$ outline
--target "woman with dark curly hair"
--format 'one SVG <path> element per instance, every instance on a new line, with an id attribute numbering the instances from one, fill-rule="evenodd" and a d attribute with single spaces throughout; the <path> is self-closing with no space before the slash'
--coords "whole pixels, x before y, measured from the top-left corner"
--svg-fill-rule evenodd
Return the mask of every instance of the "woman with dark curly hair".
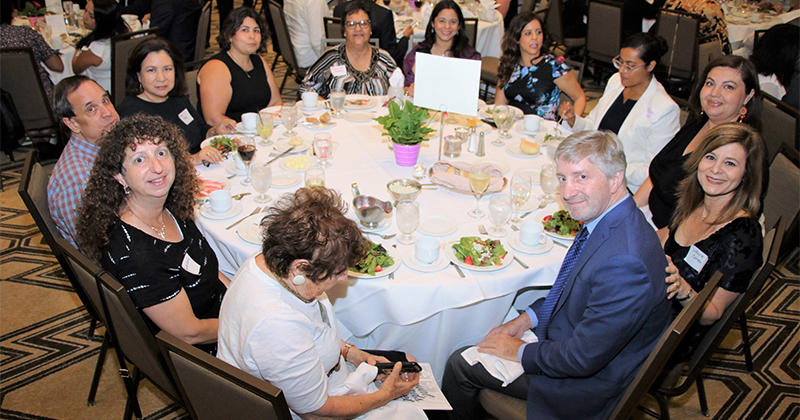
<path id="1" fill-rule="evenodd" d="M 204 64 L 197 76 L 198 107 L 206 122 L 214 127 L 226 120 L 233 124 L 240 121 L 243 113 L 256 112 L 268 106 L 281 105 L 282 101 L 269 65 L 257 54 L 266 48 L 266 27 L 260 15 L 250 7 L 242 7 L 232 11 L 226 18 L 217 37 L 221 51 Z"/>
<path id="2" fill-rule="evenodd" d="M 215 127 L 210 127 L 199 114 L 186 95 L 185 72 L 183 66 L 183 57 L 179 49 L 171 41 L 159 38 L 143 41 L 135 47 L 128 60 L 126 79 L 126 96 L 117 110 L 121 118 L 141 112 L 152 115 L 157 115 L 179 127 L 186 142 L 194 164 L 199 165 L 205 161 L 212 163 L 219 163 L 224 159 L 218 149 L 208 146 L 201 150 L 200 145 L 205 138 L 219 134 L 228 134 L 236 130 L 235 125 L 226 120 Z"/>
<path id="3" fill-rule="evenodd" d="M 499 63 L 495 105 L 512 105 L 522 110 L 524 114 L 535 114 L 549 120 L 555 120 L 560 101 L 561 90 L 573 101 L 573 108 L 576 115 L 582 115 L 586 102 L 586 96 L 576 78 L 570 71 L 569 66 L 564 63 L 564 57 L 554 57 L 548 50 L 542 22 L 532 11 L 515 16 L 503 38 L 502 45 L 503 54 Z"/>
<path id="4" fill-rule="evenodd" d="M 98 154 L 79 209 L 78 235 L 81 248 L 90 257 L 101 262 L 102 266 L 123 284 L 154 333 L 162 329 L 188 342 L 214 354 L 218 327 L 219 307 L 229 281 L 218 269 L 217 257 L 193 222 L 195 197 L 200 185 L 178 128 L 156 116 L 138 114 L 120 121 L 100 142 Z"/>
<path id="5" fill-rule="evenodd" d="M 371 418 L 386 418 L 427 419 L 422 411 L 410 404 L 392 401 L 407 394 L 419 381 L 417 374 L 400 374 L 400 364 L 396 364 L 390 375 L 379 375 L 383 383 L 379 390 L 372 382 L 378 372 L 375 363 L 390 361 L 385 357 L 361 350 L 339 339 L 337 322 L 331 303 L 325 292 L 336 284 L 347 280 L 347 268 L 356 264 L 364 254 L 362 234 L 356 223 L 344 215 L 347 207 L 338 193 L 321 187 L 301 189 L 283 196 L 264 218 L 261 225 L 264 232 L 262 249 L 242 264 L 227 294 L 220 313 L 219 344 L 219 358 L 257 377 L 268 381 L 283 391 L 294 418 L 302 417 Z M 352 393 L 345 395 L 345 380 L 355 381 L 355 376 L 361 377 L 358 381 L 367 391 L 356 392 L 356 387 L 350 387 Z M 400 352 L 380 352 L 398 361 L 404 361 L 412 357 Z M 346 362 L 352 363 L 358 370 L 351 375 Z M 363 379 L 369 375 L 369 383 Z"/>
<path id="6" fill-rule="evenodd" d="M 405 76 L 405 84 L 408 94 L 413 96 L 414 87 L 416 56 L 417 52 L 441 56 L 477 60 L 481 60 L 481 55 L 469 45 L 462 11 L 457 3 L 451 0 L 443 0 L 436 4 L 433 10 L 425 32 L 425 39 L 420 43 L 412 48 L 403 62 L 403 69 Z"/>
<path id="7" fill-rule="evenodd" d="M 90 34 L 79 41 L 76 46 L 77 51 L 72 60 L 72 66 L 75 74 L 83 74 L 94 80 L 107 91 L 111 92 L 111 38 L 115 35 L 129 32 L 129 28 L 121 17 L 119 6 L 116 0 L 89 0 L 86 4 L 83 20 L 85 27 L 92 30 Z"/>

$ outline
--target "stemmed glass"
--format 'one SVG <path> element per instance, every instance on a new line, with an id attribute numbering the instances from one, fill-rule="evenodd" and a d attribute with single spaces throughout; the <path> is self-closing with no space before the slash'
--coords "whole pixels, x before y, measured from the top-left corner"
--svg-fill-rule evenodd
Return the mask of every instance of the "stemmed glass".
<path id="1" fill-rule="evenodd" d="M 252 182 L 251 175 L 251 165 L 256 153 L 256 148 L 254 138 L 247 136 L 238 136 L 237 153 L 246 166 L 247 174 L 246 179 L 241 182 L 241 185 L 249 186 Z"/>
<path id="2" fill-rule="evenodd" d="M 268 203 L 272 198 L 265 193 L 270 189 L 272 177 L 272 171 L 269 164 L 265 164 L 263 165 L 259 165 L 251 169 L 253 187 L 259 194 L 255 197 L 254 201 L 258 203 Z"/>
<path id="3" fill-rule="evenodd" d="M 511 139 L 512 137 L 508 132 L 515 120 L 516 114 L 513 108 L 506 106 L 496 106 L 493 115 L 493 119 L 499 131 L 498 137 L 491 143 L 496 146 L 501 146 L 505 145 L 504 139 Z"/>
<path id="4" fill-rule="evenodd" d="M 418 227 L 420 215 L 418 203 L 411 201 L 401 201 L 396 206 L 396 214 L 398 230 L 399 230 L 401 234 L 397 239 L 398 243 L 407 245 L 415 242 L 412 235 Z"/>
<path id="5" fill-rule="evenodd" d="M 258 123 L 256 128 L 259 135 L 262 139 L 259 143 L 259 145 L 266 146 L 272 145 L 273 141 L 269 140 L 269 138 L 273 132 L 274 122 L 271 112 L 261 111 L 259 113 L 260 119 Z"/>
<path id="6" fill-rule="evenodd" d="M 283 124 L 287 130 L 283 135 L 290 137 L 298 134 L 292 130 L 296 125 L 298 118 L 298 111 L 294 105 L 284 105 L 281 109 L 281 120 Z"/>
<path id="7" fill-rule="evenodd" d="M 468 215 L 475 218 L 480 218 L 486 214 L 480 210 L 479 203 L 483 193 L 487 190 L 490 182 L 490 175 L 486 166 L 477 165 L 473 166 L 469 176 L 469 184 L 476 198 L 476 208 L 468 212 Z"/>
<path id="8" fill-rule="evenodd" d="M 325 186 L 325 170 L 317 166 L 313 168 L 309 169 L 305 172 L 304 181 L 306 187 L 314 187 L 318 186 L 323 187 Z"/>
<path id="9" fill-rule="evenodd" d="M 323 168 L 328 168 L 331 164 L 328 160 L 331 150 L 332 144 L 331 139 L 331 135 L 328 133 L 319 133 L 315 134 L 313 144 L 314 152 L 319 160 L 319 166 Z"/>
<path id="10" fill-rule="evenodd" d="M 522 174 L 514 174 L 512 178 L 510 190 L 514 213 L 511 223 L 516 224 L 521 223 L 520 214 L 520 209 L 527 201 L 530 196 L 532 180 L 531 180 L 530 176 Z"/>
<path id="11" fill-rule="evenodd" d="M 331 106 L 333 110 L 333 118 L 342 118 L 342 111 L 344 107 L 346 97 L 346 93 L 341 89 L 334 89 L 330 94 L 330 98 Z"/>
<path id="12" fill-rule="evenodd" d="M 558 181 L 556 173 L 556 165 L 552 164 L 549 164 L 542 167 L 540 174 L 540 185 L 545 194 L 540 198 L 543 200 L 547 200 L 547 202 L 554 202 L 556 198 L 551 194 L 555 193 L 558 188 Z"/>
<path id="13" fill-rule="evenodd" d="M 493 225 L 487 230 L 490 235 L 494 237 L 504 237 L 509 233 L 502 226 L 509 221 L 510 217 L 511 217 L 512 201 L 510 197 L 504 194 L 495 194 L 490 197 L 490 201 L 488 209 L 489 218 Z"/>

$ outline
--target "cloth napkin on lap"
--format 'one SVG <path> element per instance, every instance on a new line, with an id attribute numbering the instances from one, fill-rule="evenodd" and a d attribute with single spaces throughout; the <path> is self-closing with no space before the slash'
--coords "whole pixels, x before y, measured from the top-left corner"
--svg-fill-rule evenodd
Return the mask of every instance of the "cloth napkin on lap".
<path id="1" fill-rule="evenodd" d="M 501 386 L 505 387 L 518 378 L 524 373 L 524 369 L 519 361 L 510 361 L 494 355 L 479 352 L 477 346 L 473 346 L 461 353 L 461 356 L 472 366 L 479 362 L 494 377 L 503 382 Z M 528 330 L 523 335 L 521 339 L 526 342 L 536 342 L 539 340 L 532 331 Z"/>
<path id="2" fill-rule="evenodd" d="M 469 181 L 467 177 L 446 172 L 449 167 L 454 167 L 463 172 L 468 172 L 472 169 L 473 165 L 465 162 L 445 162 L 441 161 L 433 164 L 433 173 L 431 176 L 431 181 L 436 184 L 467 193 L 471 193 L 472 191 L 469 185 Z M 503 172 L 497 166 L 487 163 L 485 166 L 489 168 L 490 178 L 490 184 L 485 194 L 501 191 L 505 183 L 503 176 Z"/>

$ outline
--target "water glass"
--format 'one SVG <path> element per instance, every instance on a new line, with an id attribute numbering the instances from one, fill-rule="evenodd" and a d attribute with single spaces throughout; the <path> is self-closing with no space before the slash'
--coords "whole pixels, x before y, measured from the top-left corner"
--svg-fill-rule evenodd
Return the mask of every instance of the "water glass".
<path id="1" fill-rule="evenodd" d="M 258 144 L 264 146 L 269 146 L 274 143 L 269 138 L 273 132 L 274 124 L 272 113 L 265 111 L 260 111 L 259 114 L 260 120 L 257 124 L 256 128 L 259 135 L 262 139 Z"/>
<path id="2" fill-rule="evenodd" d="M 419 224 L 420 213 L 418 203 L 411 201 L 402 201 L 397 204 L 395 209 L 398 229 L 401 234 L 396 241 L 401 244 L 411 244 L 415 242 L 412 235 L 416 230 Z"/>
<path id="3" fill-rule="evenodd" d="M 487 230 L 490 235 L 494 237 L 504 237 L 509 233 L 502 226 L 508 222 L 511 216 L 512 204 L 511 199 L 512 198 L 504 194 L 495 194 L 490 197 L 490 200 L 488 210 L 489 219 L 493 225 Z"/>
<path id="4" fill-rule="evenodd" d="M 253 187 L 259 194 L 255 197 L 254 201 L 261 204 L 268 203 L 272 198 L 265 194 L 270 189 L 272 177 L 272 171 L 269 164 L 262 165 L 258 165 L 251 170 L 252 183 Z"/>
<path id="5" fill-rule="evenodd" d="M 330 98 L 331 106 L 333 110 L 333 118 L 342 118 L 342 111 L 344 107 L 346 97 L 346 93 L 340 89 L 335 89 L 330 94 Z"/>
<path id="6" fill-rule="evenodd" d="M 542 167 L 540 174 L 540 185 L 545 194 L 541 198 L 541 200 L 547 200 L 547 202 L 554 202 L 555 200 L 553 194 L 558 190 L 558 181 L 556 173 L 556 165 L 552 164 L 549 164 Z"/>
<path id="7" fill-rule="evenodd" d="M 304 178 L 305 186 L 310 188 L 311 187 L 325 187 L 325 173 L 324 169 L 317 166 L 306 171 Z"/>
<path id="8" fill-rule="evenodd" d="M 298 134 L 292 130 L 296 125 L 298 118 L 298 111 L 294 105 L 284 105 L 281 109 L 281 120 L 283 124 L 287 130 L 283 135 L 290 137 L 297 135 Z"/>
<path id="9" fill-rule="evenodd" d="M 313 144 L 314 152 L 317 157 L 319 161 L 319 166 L 323 168 L 327 168 L 331 166 L 331 164 L 328 160 L 331 154 L 332 146 L 331 135 L 328 133 L 315 133 Z"/>
<path id="10" fill-rule="evenodd" d="M 530 196 L 532 185 L 532 180 L 529 175 L 521 174 L 514 174 L 511 181 L 511 189 L 510 187 L 512 203 L 514 208 L 514 216 L 511 221 L 511 223 L 517 224 L 521 222 L 520 215 L 520 209 L 527 201 Z"/>

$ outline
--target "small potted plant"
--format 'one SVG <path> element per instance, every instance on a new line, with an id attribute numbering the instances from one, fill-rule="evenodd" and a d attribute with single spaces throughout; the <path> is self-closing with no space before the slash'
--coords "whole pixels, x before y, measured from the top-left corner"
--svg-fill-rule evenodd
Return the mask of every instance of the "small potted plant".
<path id="1" fill-rule="evenodd" d="M 23 17 L 27 17 L 29 23 L 32 28 L 36 30 L 36 25 L 38 20 L 42 17 L 48 14 L 55 14 L 47 10 L 46 7 L 42 7 L 38 2 L 25 2 L 25 8 L 18 12 L 18 16 Z"/>
<path id="2" fill-rule="evenodd" d="M 424 124 L 429 116 L 426 109 L 417 107 L 407 100 L 402 107 L 393 101 L 388 104 L 389 115 L 375 118 L 383 126 L 386 131 L 383 135 L 389 136 L 394 144 L 394 150 L 396 162 L 399 166 L 414 166 L 418 159 L 421 143 L 428 140 L 426 136 L 435 130 Z"/>

